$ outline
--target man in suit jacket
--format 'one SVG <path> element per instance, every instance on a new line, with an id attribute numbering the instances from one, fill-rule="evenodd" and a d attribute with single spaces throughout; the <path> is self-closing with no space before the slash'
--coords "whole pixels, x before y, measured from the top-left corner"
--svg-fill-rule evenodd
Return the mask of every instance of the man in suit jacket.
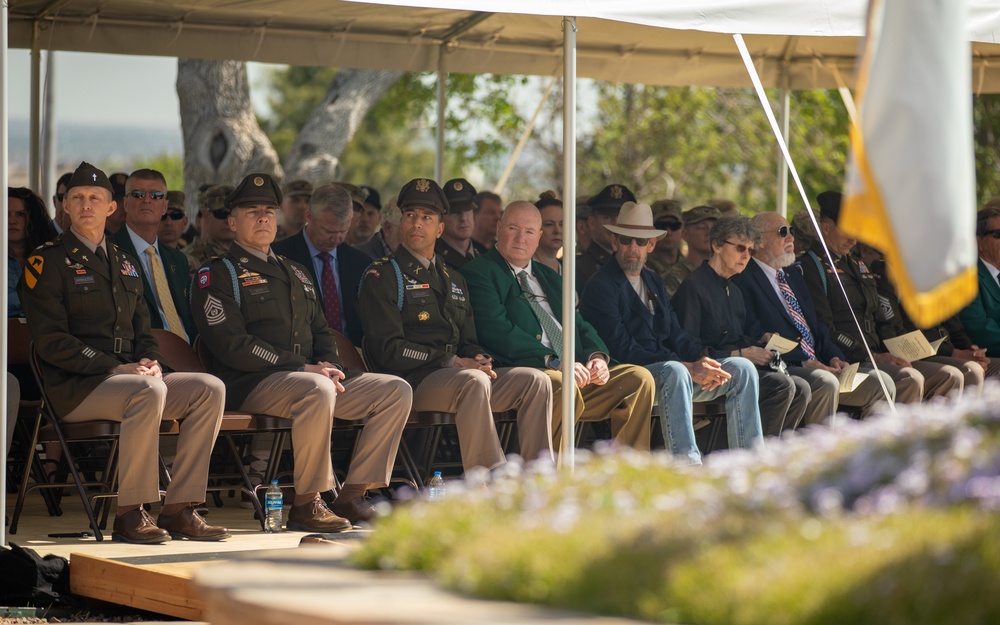
<path id="1" fill-rule="evenodd" d="M 660 422 L 666 444 L 674 455 L 687 458 L 693 464 L 701 464 L 701 454 L 695 442 L 693 423 L 693 401 L 710 401 L 725 394 L 729 448 L 747 448 L 762 440 L 762 428 L 758 402 L 758 373 L 749 359 L 739 357 L 716 360 L 703 355 L 702 345 L 682 328 L 671 306 L 661 276 L 645 267 L 649 254 L 666 231 L 655 229 L 651 207 L 628 201 L 622 208 L 616 225 L 607 225 L 615 254 L 586 285 L 580 307 L 581 315 L 594 326 L 610 348 L 611 355 L 617 360 L 645 366 L 654 376 L 662 417 Z"/>
<path id="2" fill-rule="evenodd" d="M 799 343 L 798 347 L 782 356 L 789 367 L 789 373 L 804 379 L 810 384 L 814 399 L 807 407 L 802 424 L 825 423 L 836 411 L 839 404 L 861 408 L 862 417 L 871 414 L 875 403 L 886 398 L 871 367 L 863 368 L 871 376 L 850 393 L 839 393 L 839 373 L 849 364 L 840 348 L 833 342 L 825 324 L 819 323 L 806 283 L 798 267 L 789 269 L 794 263 L 794 230 L 779 213 L 767 212 L 753 216 L 752 221 L 762 234 L 762 238 L 745 270 L 733 277 L 733 281 L 743 292 L 748 316 L 755 319 L 762 332 L 776 334 Z M 891 399 L 895 401 L 895 384 L 889 375 L 882 373 L 881 377 Z M 785 281 L 789 291 L 784 292 L 780 279 Z M 814 401 L 818 398 L 830 398 L 830 402 Z"/>
<path id="3" fill-rule="evenodd" d="M 461 271 L 468 281 L 478 336 L 491 355 L 505 365 L 541 368 L 551 378 L 553 387 L 553 439 L 558 446 L 562 421 L 561 388 L 563 381 L 559 361 L 564 333 L 560 324 L 562 309 L 562 279 L 554 270 L 532 260 L 541 236 L 541 215 L 533 203 L 518 200 L 507 206 L 499 223 L 496 244 L 490 251 L 465 266 Z M 650 419 L 654 387 L 653 377 L 645 368 L 633 365 L 611 365 L 608 349 L 595 330 L 577 314 L 573 335 L 578 362 L 574 363 L 575 417 L 577 421 L 610 419 L 615 441 L 647 451 L 650 443 Z"/>
<path id="4" fill-rule="evenodd" d="M 160 223 L 168 209 L 167 186 L 163 174 L 153 169 L 141 169 L 132 173 L 126 181 L 126 193 L 124 202 L 125 226 L 110 236 L 110 240 L 138 260 L 145 301 L 149 310 L 151 327 L 168 329 L 191 343 L 197 333 L 189 308 L 190 273 L 187 258 L 183 253 L 162 243 L 157 236 Z M 162 271 L 165 278 L 165 285 L 160 284 L 154 271 Z M 180 320 L 180 327 L 170 321 L 175 318 Z"/>
<path id="5" fill-rule="evenodd" d="M 337 185 L 326 185 L 315 189 L 309 201 L 308 222 L 305 228 L 294 235 L 273 244 L 273 251 L 307 267 L 314 284 L 319 286 L 320 300 L 329 326 L 345 335 L 357 346 L 362 344 L 363 330 L 357 307 L 357 295 L 363 273 L 371 261 L 365 254 L 344 243 L 353 217 L 353 203 L 348 191 Z"/>
<path id="6" fill-rule="evenodd" d="M 981 348 L 985 348 L 987 357 L 1000 358 L 1000 284 L 997 279 L 1000 274 L 1000 200 L 993 198 L 978 213 L 977 219 L 978 277 L 979 287 L 977 297 L 962 310 L 959 316 L 971 340 Z"/>

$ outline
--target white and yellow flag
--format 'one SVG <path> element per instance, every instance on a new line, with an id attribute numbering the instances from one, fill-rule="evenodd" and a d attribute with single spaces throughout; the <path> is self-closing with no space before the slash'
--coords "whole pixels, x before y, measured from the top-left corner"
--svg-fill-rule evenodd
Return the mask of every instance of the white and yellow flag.
<path id="1" fill-rule="evenodd" d="M 918 326 L 925 327 L 936 324 L 957 312 L 974 297 L 977 288 L 975 226 L 976 199 L 972 126 L 971 51 L 965 32 L 965 2 L 961 0 L 870 0 L 867 35 L 858 82 L 859 126 L 852 126 L 846 191 L 839 224 L 846 233 L 883 250 L 904 309 Z"/>

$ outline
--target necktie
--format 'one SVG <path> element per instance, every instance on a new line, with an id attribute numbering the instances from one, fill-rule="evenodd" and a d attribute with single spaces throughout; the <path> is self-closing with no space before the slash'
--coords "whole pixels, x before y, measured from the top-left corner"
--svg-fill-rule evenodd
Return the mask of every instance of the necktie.
<path id="1" fill-rule="evenodd" d="M 549 339 L 552 345 L 553 350 L 561 357 L 562 351 L 562 332 L 555 320 L 536 300 L 537 296 L 531 291 L 526 270 L 520 270 L 517 275 L 518 279 L 523 295 L 527 300 L 529 305 Z"/>
<path id="2" fill-rule="evenodd" d="M 96 249 L 96 256 L 99 261 L 103 263 L 104 267 L 109 268 L 109 260 L 104 247 L 99 245 Z"/>
<path id="3" fill-rule="evenodd" d="M 170 331 L 187 341 L 186 335 L 171 295 L 165 273 L 154 246 L 150 245 L 146 248 L 145 252 L 149 258 L 150 265 L 155 289 L 168 326 Z"/>
<path id="4" fill-rule="evenodd" d="M 328 252 L 321 252 L 318 256 L 323 261 L 323 265 L 321 277 L 321 286 L 323 297 L 323 304 L 326 318 L 329 326 L 333 329 L 339 332 L 343 332 L 342 320 L 340 306 L 340 300 L 332 265 L 332 255 Z"/>
<path id="5" fill-rule="evenodd" d="M 801 346 L 809 359 L 816 359 L 816 354 L 814 346 L 814 340 L 805 319 L 801 308 L 795 295 L 791 289 L 784 271 L 779 269 L 777 272 L 777 281 L 781 293 L 790 311 L 791 318 L 795 326 L 801 337 Z"/>

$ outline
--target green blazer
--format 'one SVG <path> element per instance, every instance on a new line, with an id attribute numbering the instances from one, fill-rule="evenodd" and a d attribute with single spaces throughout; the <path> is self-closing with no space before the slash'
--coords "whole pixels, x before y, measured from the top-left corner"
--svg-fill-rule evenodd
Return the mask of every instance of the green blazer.
<path id="1" fill-rule="evenodd" d="M 157 249 L 163 264 L 172 299 L 189 338 L 192 344 L 197 333 L 197 329 L 192 318 L 189 301 L 191 281 L 187 258 L 182 252 L 161 244 L 157 239 Z M 146 275 L 141 262 L 136 267 L 142 278 L 145 299 L 149 312 L 151 328 L 163 329 L 163 323 L 158 310 L 151 281 Z M 137 259 L 141 258 L 146 252 L 136 250 L 124 224 L 118 232 L 108 237 L 119 247 Z"/>
<path id="2" fill-rule="evenodd" d="M 466 265 L 460 270 L 467 282 L 479 341 L 501 366 L 523 366 L 546 368 L 545 358 L 550 355 L 557 356 L 554 351 L 541 343 L 542 329 L 526 299 L 506 260 L 494 248 Z M 575 342 L 577 361 L 584 362 L 595 352 L 607 354 L 608 349 L 593 327 L 576 312 Z M 562 277 L 546 266 L 532 260 L 532 272 L 542 286 L 553 312 L 561 318 L 562 304 Z"/>
<path id="3" fill-rule="evenodd" d="M 993 279 L 984 263 L 979 259 L 978 264 L 978 277 L 979 287 L 977 297 L 959 313 L 959 317 L 972 342 L 982 348 L 986 348 L 988 358 L 1000 358 L 1000 285 Z"/>

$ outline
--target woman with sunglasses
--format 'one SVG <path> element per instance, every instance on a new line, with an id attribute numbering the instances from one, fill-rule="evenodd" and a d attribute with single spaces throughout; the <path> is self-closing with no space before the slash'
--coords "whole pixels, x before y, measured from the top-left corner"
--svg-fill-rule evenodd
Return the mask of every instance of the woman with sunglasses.
<path id="1" fill-rule="evenodd" d="M 541 235 L 537 249 L 533 257 L 534 260 L 549 267 L 561 275 L 562 271 L 561 257 L 562 258 L 564 220 L 563 215 L 563 204 L 554 191 L 549 190 L 541 193 L 539 200 L 535 202 L 535 206 L 539 209 L 542 219 Z"/>
<path id="2" fill-rule="evenodd" d="M 42 199 L 30 189 L 22 187 L 18 188 L 8 187 L 8 243 L 9 255 L 17 260 L 22 270 L 29 254 L 42 243 L 54 239 L 57 234 Z"/>
<path id="3" fill-rule="evenodd" d="M 762 235 L 747 217 L 720 218 L 710 230 L 711 257 L 684 280 L 671 300 L 682 326 L 705 346 L 713 358 L 743 356 L 758 366 L 759 384 L 759 406 L 764 436 L 777 436 L 783 431 L 793 429 L 802 420 L 812 396 L 809 384 L 801 378 L 787 374 L 776 355 L 762 346 L 760 339 L 764 333 L 755 319 L 749 318 L 742 291 L 730 280 L 745 269 Z"/>

